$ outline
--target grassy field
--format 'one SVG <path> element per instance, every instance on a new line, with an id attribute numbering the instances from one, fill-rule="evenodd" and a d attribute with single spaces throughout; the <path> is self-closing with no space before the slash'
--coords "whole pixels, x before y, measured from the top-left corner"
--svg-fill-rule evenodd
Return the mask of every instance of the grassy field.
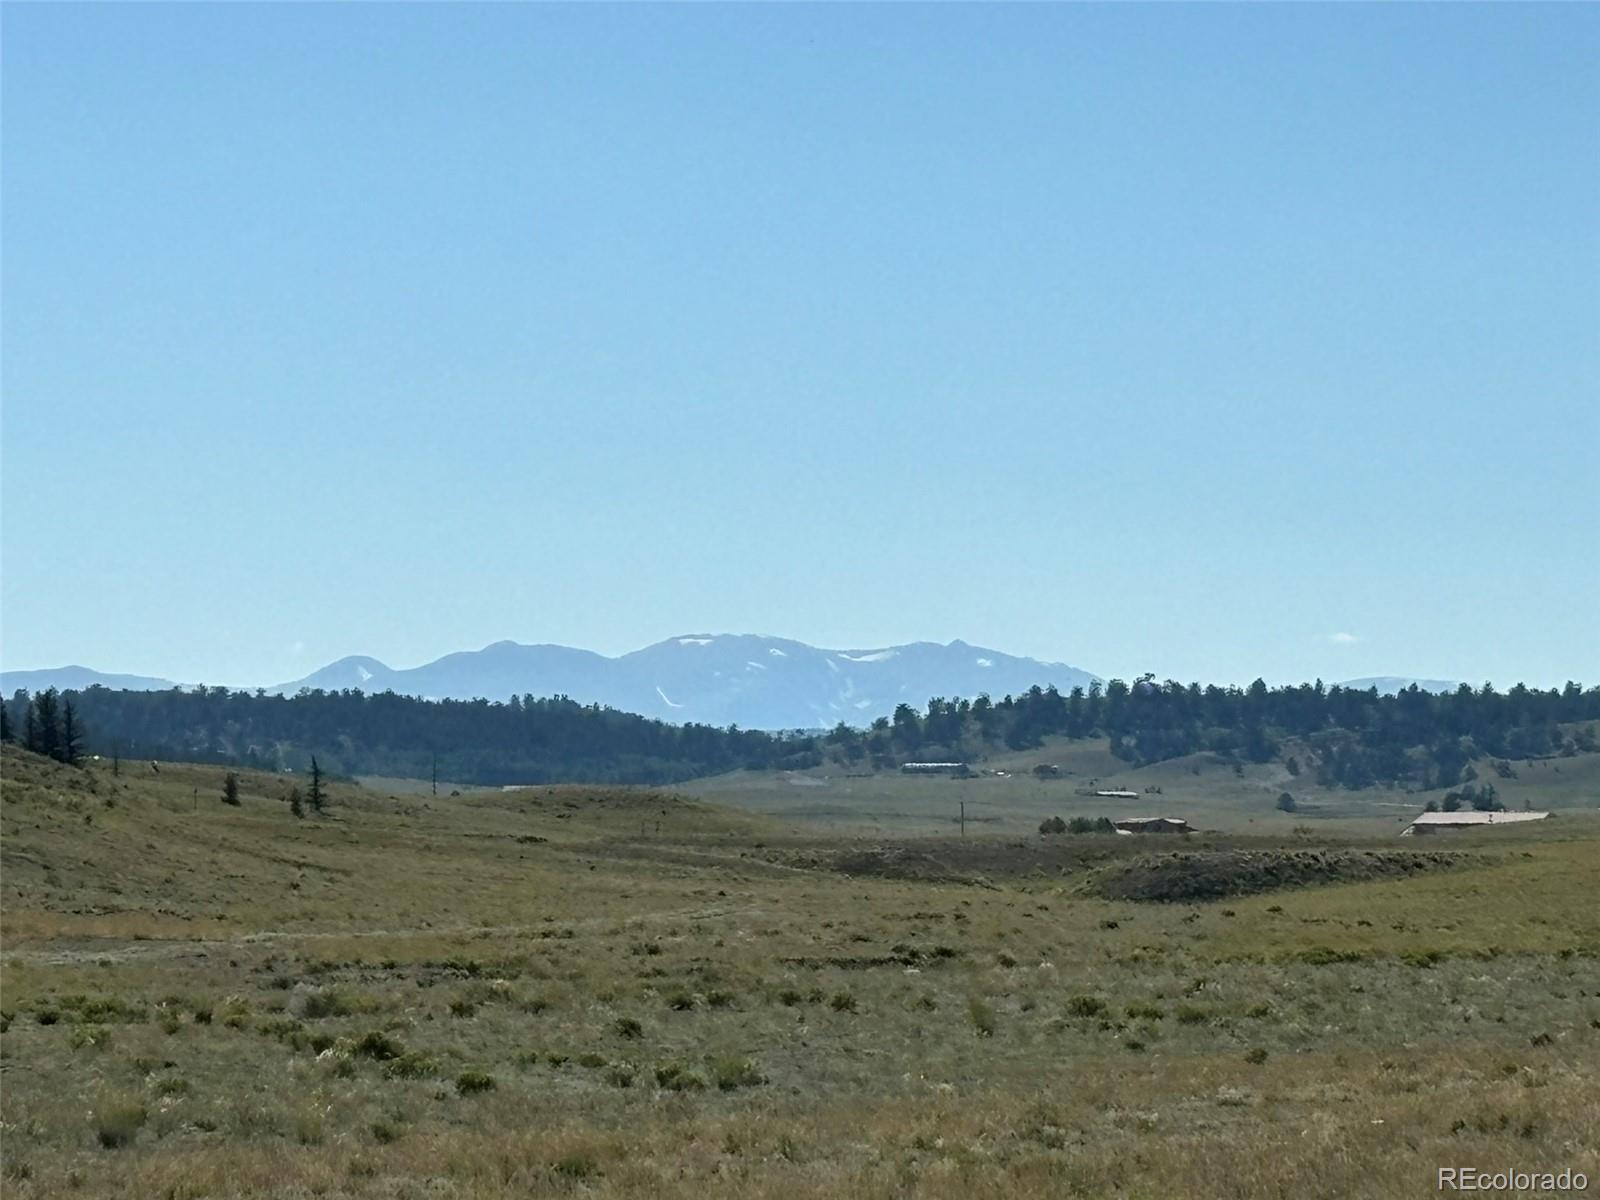
<path id="1" fill-rule="evenodd" d="M 1167 815 L 1182 817 L 1196 828 L 1258 834 L 1286 834 L 1309 822 L 1321 835 L 1356 834 L 1378 837 L 1396 835 L 1432 800 L 1441 800 L 1445 790 L 1409 792 L 1382 787 L 1353 791 L 1318 787 L 1308 770 L 1294 776 L 1281 762 L 1234 767 L 1209 754 L 1197 754 L 1137 769 L 1112 757 L 1104 740 L 1051 739 L 1041 749 L 992 755 L 979 765 L 984 773 L 966 779 L 906 776 L 893 772 L 853 774 L 835 765 L 801 772 L 736 772 L 684 785 L 682 790 L 703 799 L 830 832 L 907 836 L 954 831 L 964 803 L 969 832 L 1031 834 L 1045 817 Z M 1515 763 L 1511 779 L 1484 771 L 1509 809 L 1592 810 L 1600 805 L 1600 753 Z M 1140 794 L 1137 800 L 1108 800 L 1081 793 L 1120 789 Z M 1040 780 L 1032 772 L 1041 763 L 1058 767 L 1060 776 Z M 1296 799 L 1296 812 L 1280 812 L 1276 802 L 1285 791 Z"/>
<path id="2" fill-rule="evenodd" d="M 73 771 L 6 749 L 0 835 L 0 1151 L 7 1197 L 525 1197 L 529 1196 L 1344 1197 L 1431 1194 L 1439 1166 L 1583 1170 L 1600 1187 L 1600 835 L 1594 765 L 1580 759 L 1520 768 L 1501 796 L 1562 809 L 1549 826 L 1397 842 L 1398 820 L 1428 797 L 1335 793 L 1196 761 L 1120 773 L 1085 747 L 988 766 L 1012 773 L 972 780 L 719 777 L 676 794 L 638 789 L 544 788 L 432 796 L 414 788 L 336 785 L 326 815 L 295 820 L 281 778 L 241 774 L 242 805 L 221 804 L 221 769 L 162 763 Z M 1220 832 L 1179 840 L 1037 837 L 1041 815 L 1099 814 L 1106 805 L 1074 794 L 1089 781 L 1150 792 L 1148 803 Z M 1137 870 L 1185 882 L 1206 857 L 1256 866 L 1266 889 L 1203 904 L 1108 900 L 1109 882 Z M 1271 887 L 1289 863 L 1330 881 L 1315 887 Z M 962 798 L 975 818 L 963 840 L 949 821 Z M 1042 782 L 1027 773 L 1037 760 L 1075 774 Z M 1277 813 L 1279 790 L 1305 797 L 1302 813 Z"/>

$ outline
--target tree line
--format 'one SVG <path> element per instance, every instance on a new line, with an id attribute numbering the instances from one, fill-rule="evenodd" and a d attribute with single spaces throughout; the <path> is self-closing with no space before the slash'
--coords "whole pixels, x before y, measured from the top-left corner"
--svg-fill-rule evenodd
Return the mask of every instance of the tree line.
<path id="1" fill-rule="evenodd" d="M 1293 776 L 1309 770 L 1320 784 L 1355 789 L 1382 783 L 1446 788 L 1466 779 L 1475 759 L 1500 762 L 1600 750 L 1595 729 L 1583 723 L 1600 720 L 1600 690 L 1570 682 L 1562 689 L 1537 690 L 1519 684 L 1502 693 L 1489 684 L 1433 695 L 1413 685 L 1393 695 L 1314 683 L 1270 688 L 1259 679 L 1246 688 L 1160 682 L 1149 674 L 1132 683 L 1116 680 L 1063 694 L 1050 687 L 997 701 L 934 698 L 923 714 L 904 704 L 863 732 L 839 726 L 825 738 L 848 759 L 883 766 L 906 756 L 966 759 L 999 744 L 1016 751 L 1038 747 L 1046 736 L 1106 737 L 1116 758 L 1139 766 L 1205 751 L 1237 764 L 1282 760 Z"/>
<path id="2" fill-rule="evenodd" d="M 1324 785 L 1357 788 L 1386 783 L 1439 789 L 1472 780 L 1484 759 L 1503 774 L 1514 760 L 1600 750 L 1592 723 L 1600 720 L 1600 688 L 1463 687 L 1437 696 L 1412 686 L 1394 695 L 1316 683 L 1270 688 L 1260 680 L 1243 689 L 1144 678 L 1061 691 L 1038 686 L 1016 697 L 930 700 L 923 711 L 906 704 L 862 729 L 841 723 L 829 732 L 769 732 L 663 722 L 561 697 L 431 701 L 389 693 L 308 690 L 291 697 L 222 688 L 129 692 L 96 687 L 63 695 L 19 693 L 4 705 L 7 730 L 26 725 L 30 747 L 63 759 L 86 748 L 94 753 L 213 762 L 268 770 L 305 770 L 313 754 L 333 773 L 439 778 L 480 785 L 579 781 L 664 784 L 734 769 L 802 769 L 830 763 L 843 769 L 888 769 L 916 759 L 974 761 L 996 751 L 1037 749 L 1046 737 L 1105 738 L 1117 758 L 1138 766 L 1205 751 L 1235 765 L 1281 760 L 1293 776 L 1305 772 Z M 72 712 L 46 734 L 47 714 Z"/>
<path id="3" fill-rule="evenodd" d="M 52 687 L 31 697 L 26 691 L 19 691 L 10 704 L 0 704 L 0 741 L 19 741 L 28 750 L 74 766 L 81 762 L 85 734 L 72 692 L 62 694 Z M 20 740 L 17 729 L 19 723 L 21 728 Z M 13 709 L 19 714 L 14 720 Z"/>

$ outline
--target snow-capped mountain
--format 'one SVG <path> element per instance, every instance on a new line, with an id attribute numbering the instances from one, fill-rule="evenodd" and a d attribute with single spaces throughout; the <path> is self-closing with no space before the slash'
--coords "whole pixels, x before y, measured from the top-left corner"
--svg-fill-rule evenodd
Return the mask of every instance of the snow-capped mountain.
<path id="1" fill-rule="evenodd" d="M 875 649 L 829 650 L 778 637 L 708 634 L 679 636 L 616 658 L 562 646 L 498 642 L 477 651 L 455 653 L 419 667 L 397 670 L 369 657 L 344 658 L 303 678 L 267 690 L 289 694 L 304 688 L 382 690 L 431 698 L 507 698 L 513 694 L 558 695 L 672 721 L 771 729 L 825 727 L 842 721 L 863 726 L 905 702 L 922 709 L 930 697 L 1002 696 L 1052 684 L 1062 691 L 1092 683 L 1096 677 L 1075 667 L 1014 656 L 957 641 L 944 645 L 923 642 Z"/>

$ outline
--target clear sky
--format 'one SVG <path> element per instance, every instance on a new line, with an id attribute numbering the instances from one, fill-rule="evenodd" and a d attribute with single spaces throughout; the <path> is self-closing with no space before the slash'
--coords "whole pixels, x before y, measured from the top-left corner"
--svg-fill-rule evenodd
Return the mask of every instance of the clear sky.
<path id="1" fill-rule="evenodd" d="M 1404 674 L 1529 683 L 1600 682 L 1600 6 L 871 6 L 7 5 L 3 6 L 3 655 L 9 669 L 67 664 L 232 684 L 277 683 L 351 652 L 406 666 L 499 639 L 572 643 L 613 654 L 685 632 L 761 632 L 839 647 L 957 638 L 1115 674 L 1239 682 Z"/>

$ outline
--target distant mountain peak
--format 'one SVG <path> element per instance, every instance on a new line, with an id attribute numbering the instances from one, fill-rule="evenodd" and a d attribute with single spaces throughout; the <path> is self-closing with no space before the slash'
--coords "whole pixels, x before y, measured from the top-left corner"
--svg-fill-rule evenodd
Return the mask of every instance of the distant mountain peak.
<path id="1" fill-rule="evenodd" d="M 384 690 L 427 697 L 506 699 L 513 695 L 562 696 L 672 721 L 772 729 L 830 727 L 842 720 L 863 725 L 906 702 L 920 708 L 932 697 L 1020 694 L 1035 685 L 1086 686 L 1097 677 L 1074 667 L 1007 655 L 958 640 L 851 649 L 827 649 L 784 638 L 753 634 L 684 633 L 614 658 L 565 646 L 495 642 L 478 651 L 455 652 L 413 669 L 393 670 L 374 659 L 351 657 L 271 690 L 291 694 L 302 688 Z"/>

